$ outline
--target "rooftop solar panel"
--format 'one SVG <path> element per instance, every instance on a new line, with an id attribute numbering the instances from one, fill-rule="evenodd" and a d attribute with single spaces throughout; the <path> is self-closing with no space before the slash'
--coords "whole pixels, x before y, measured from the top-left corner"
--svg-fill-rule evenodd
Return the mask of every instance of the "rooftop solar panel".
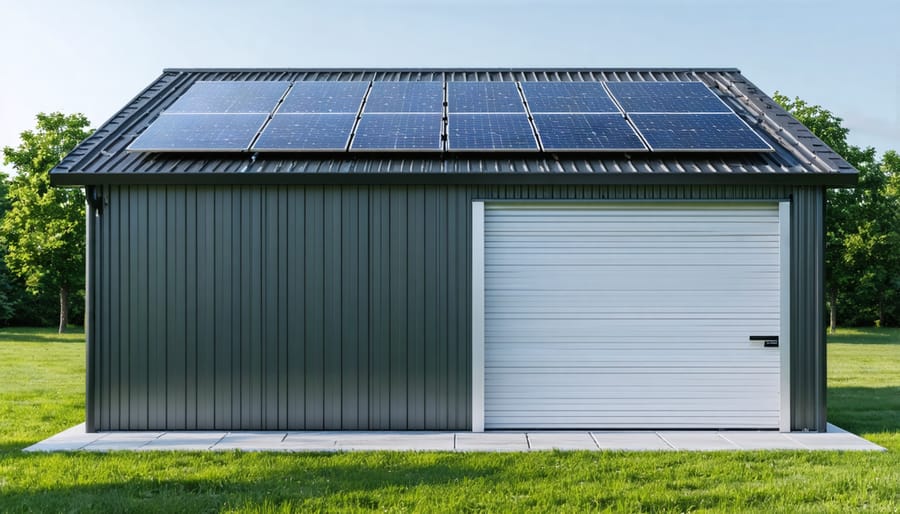
<path id="1" fill-rule="evenodd" d="M 450 113 L 500 113 L 525 112 L 525 108 L 518 91 L 516 84 L 512 82 L 448 82 L 448 108 Z"/>
<path id="2" fill-rule="evenodd" d="M 568 151 L 600 150 L 611 151 L 645 151 L 646 147 L 621 114 L 534 114 L 534 120 L 543 148 L 547 150 Z"/>
<path id="3" fill-rule="evenodd" d="M 731 109 L 702 82 L 608 82 L 607 86 L 612 94 L 626 112 L 645 113 L 674 113 L 678 112 L 689 113 L 709 112 L 724 113 L 731 113 Z"/>
<path id="4" fill-rule="evenodd" d="M 525 114 L 457 114 L 451 113 L 448 122 L 448 150 L 466 151 L 509 150 L 539 150 L 530 122 Z"/>
<path id="5" fill-rule="evenodd" d="M 244 82 L 226 81 L 200 81 L 195 83 L 164 112 L 170 113 L 271 113 L 275 108 L 287 89 L 290 83 L 285 81 L 248 81 Z"/>
<path id="6" fill-rule="evenodd" d="M 430 113 L 443 113 L 443 82 L 374 82 L 366 100 L 365 113 L 394 113 L 407 112 Z"/>
<path id="7" fill-rule="evenodd" d="M 363 99 L 369 86 L 369 82 L 300 81 L 295 83 L 279 108 L 277 113 L 358 113 Z"/>
<path id="8" fill-rule="evenodd" d="M 703 150 L 708 151 L 768 151 L 773 149 L 759 135 L 734 114 L 632 114 L 630 118 L 647 142 L 652 150 L 677 151 Z"/>
<path id="9" fill-rule="evenodd" d="M 161 114 L 127 149 L 134 151 L 180 152 L 199 151 L 244 151 L 248 149 L 252 141 L 267 118 L 267 114 L 244 113 L 240 114 Z"/>
<path id="10" fill-rule="evenodd" d="M 351 150 L 403 150 L 440 151 L 442 147 L 441 135 L 443 122 L 441 113 L 412 114 L 406 113 L 369 113 L 362 116 L 351 146 Z"/>
<path id="11" fill-rule="evenodd" d="M 253 146 L 254 151 L 345 151 L 356 119 L 356 114 L 302 113 L 277 113 L 262 132 Z"/>
<path id="12" fill-rule="evenodd" d="M 601 84 L 597 82 L 522 82 L 522 88 L 531 113 L 616 113 L 620 112 Z"/>

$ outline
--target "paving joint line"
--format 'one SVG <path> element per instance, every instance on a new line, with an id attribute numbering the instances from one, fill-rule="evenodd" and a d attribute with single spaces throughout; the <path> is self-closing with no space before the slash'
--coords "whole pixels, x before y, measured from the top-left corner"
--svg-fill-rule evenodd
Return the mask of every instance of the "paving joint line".
<path id="1" fill-rule="evenodd" d="M 597 450 L 600 450 L 600 446 L 599 443 L 596 438 L 594 433 L 592 431 L 588 431 L 588 434 L 595 446 Z"/>
<path id="2" fill-rule="evenodd" d="M 674 444 L 669 441 L 659 432 L 653 432 L 656 436 L 660 438 L 664 443 L 674 450 L 678 450 L 680 448 L 677 448 Z"/>

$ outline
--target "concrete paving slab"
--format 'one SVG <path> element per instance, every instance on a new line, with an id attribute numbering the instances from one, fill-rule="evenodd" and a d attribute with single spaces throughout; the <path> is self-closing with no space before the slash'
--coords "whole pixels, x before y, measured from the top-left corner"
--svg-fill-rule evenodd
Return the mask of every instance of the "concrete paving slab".
<path id="1" fill-rule="evenodd" d="M 218 451 L 242 450 L 243 451 L 268 451 L 287 450 L 284 446 L 283 441 L 288 434 L 285 432 L 232 432 L 225 435 L 220 441 L 213 445 L 212 449 Z"/>
<path id="2" fill-rule="evenodd" d="M 153 440 L 139 448 L 141 450 L 183 450 L 190 451 L 210 449 L 225 437 L 226 432 L 167 432 L 158 438 Z"/>
<path id="3" fill-rule="evenodd" d="M 741 449 L 752 450 L 782 449 L 787 450 L 801 450 L 805 449 L 802 445 L 797 442 L 787 438 L 785 434 L 777 432 L 732 431 L 724 431 L 719 433 L 721 437 L 735 444 Z"/>
<path id="4" fill-rule="evenodd" d="M 661 438 L 676 449 L 681 450 L 706 451 L 725 450 L 733 450 L 740 449 L 737 445 L 720 436 L 718 432 L 712 432 L 694 431 L 690 432 L 678 431 L 657 432 Z"/>
<path id="5" fill-rule="evenodd" d="M 591 432 L 590 434 L 596 443 L 599 449 L 604 450 L 652 451 L 657 450 L 672 450 L 673 448 L 662 439 L 654 432 Z"/>
<path id="6" fill-rule="evenodd" d="M 877 451 L 886 451 L 884 448 L 848 432 L 841 433 L 837 432 L 833 433 L 801 433 L 796 432 L 785 434 L 788 438 L 799 443 L 806 449 L 819 450 L 854 450 Z"/>
<path id="7" fill-rule="evenodd" d="M 529 448 L 525 433 L 491 432 L 476 433 L 470 432 L 461 432 L 456 434 L 456 440 L 455 449 L 458 451 L 527 451 Z"/>
<path id="8" fill-rule="evenodd" d="M 104 438 L 87 445 L 81 449 L 88 451 L 115 451 L 138 450 L 154 439 L 136 439 L 108 440 Z"/>
<path id="9" fill-rule="evenodd" d="M 399 451 L 452 451 L 454 447 L 454 437 L 452 433 L 366 433 L 362 434 L 356 433 L 337 434 L 335 446 L 338 450 L 376 450 Z"/>
<path id="10" fill-rule="evenodd" d="M 101 433 L 87 433 L 85 424 L 81 423 L 52 436 L 51 437 L 26 448 L 22 451 L 29 452 L 45 452 L 68 451 L 79 450 L 88 445 L 100 439 L 106 435 Z"/>
<path id="11" fill-rule="evenodd" d="M 336 451 L 336 438 L 333 432 L 288 432 L 282 444 L 290 451 Z"/>
<path id="12" fill-rule="evenodd" d="M 596 450 L 598 447 L 588 432 L 528 432 L 527 436 L 530 449 L 535 450 Z"/>

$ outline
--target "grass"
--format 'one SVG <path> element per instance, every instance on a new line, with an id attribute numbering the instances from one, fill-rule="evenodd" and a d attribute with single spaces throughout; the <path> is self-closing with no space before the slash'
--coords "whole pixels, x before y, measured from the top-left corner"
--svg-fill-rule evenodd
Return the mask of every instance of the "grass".
<path id="1" fill-rule="evenodd" d="M 887 329 L 845 330 L 834 336 L 829 346 L 830 420 L 859 433 L 890 449 L 884 453 L 806 452 L 629 453 L 615 452 L 543 452 L 523 454 L 479 454 L 367 452 L 336 454 L 213 453 L 86 453 L 24 454 L 20 449 L 83 420 L 84 350 L 80 335 L 57 336 L 48 330 L 0 329 L 0 511 L 64 512 L 131 511 L 149 512 L 434 511 L 554 511 L 703 512 L 708 511 L 797 512 L 899 512 L 900 504 L 900 331 Z"/>

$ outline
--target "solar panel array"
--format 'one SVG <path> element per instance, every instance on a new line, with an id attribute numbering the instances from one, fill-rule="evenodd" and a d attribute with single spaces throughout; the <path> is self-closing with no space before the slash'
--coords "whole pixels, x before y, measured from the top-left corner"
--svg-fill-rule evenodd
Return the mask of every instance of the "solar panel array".
<path id="1" fill-rule="evenodd" d="M 151 152 L 345 152 L 420 152 L 491 152 L 500 151 L 595 152 L 772 151 L 772 147 L 703 82 L 476 82 L 248 81 L 198 82 L 189 88 L 131 143 L 128 150 Z"/>

